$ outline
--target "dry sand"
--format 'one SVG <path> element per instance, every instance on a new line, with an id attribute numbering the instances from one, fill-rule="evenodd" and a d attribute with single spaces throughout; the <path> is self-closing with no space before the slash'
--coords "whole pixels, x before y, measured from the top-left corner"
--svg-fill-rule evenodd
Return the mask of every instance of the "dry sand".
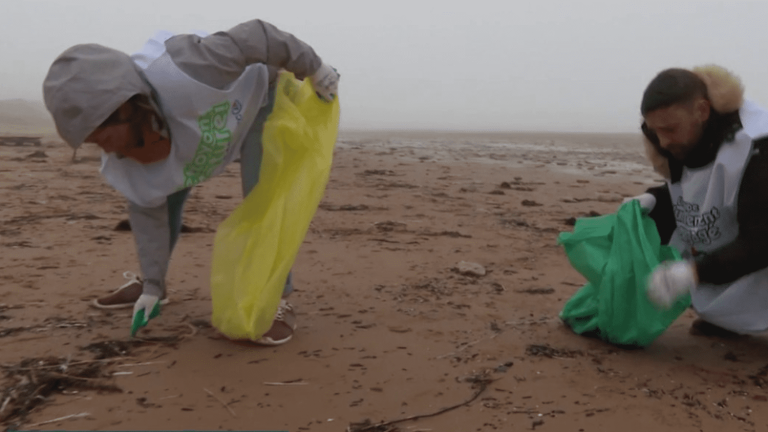
<path id="1" fill-rule="evenodd" d="M 74 163 L 66 146 L 54 141 L 37 148 L 0 146 L 0 277 L 3 286 L 0 302 L 0 365 L 51 356 L 51 365 L 69 358 L 69 368 L 47 368 L 63 375 L 76 373 L 75 362 L 93 360 L 97 355 L 81 348 L 98 342 L 124 349 L 90 376 L 107 372 L 121 392 L 70 389 L 53 395 L 24 418 L 21 428 L 85 430 L 198 429 L 341 431 L 366 419 L 377 422 L 434 412 L 478 397 L 453 411 L 396 425 L 403 431 L 490 431 L 503 430 L 578 431 L 756 431 L 768 428 L 766 379 L 768 347 L 763 337 L 732 341 L 690 336 L 687 330 L 694 316 L 688 312 L 648 349 L 628 351 L 572 334 L 557 318 L 564 303 L 584 283 L 555 242 L 558 233 L 572 228 L 564 220 L 591 212 L 612 213 L 622 199 L 656 183 L 656 177 L 643 159 L 637 135 L 369 133 L 342 133 L 326 197 L 314 220 L 295 267 L 297 292 L 292 296 L 300 326 L 293 341 L 279 348 L 249 348 L 220 340 L 207 324 L 210 312 L 209 275 L 213 230 L 240 201 L 238 165 L 192 192 L 184 222 L 196 232 L 182 234 L 169 274 L 171 303 L 141 336 L 146 342 L 127 346 L 131 310 L 106 312 L 88 307 L 88 302 L 123 284 L 122 271 L 138 271 L 132 234 L 113 230 L 126 215 L 125 201 L 100 178 L 96 148 L 83 149 Z M 462 276 L 452 269 L 461 261 L 480 263 L 489 272 L 483 277 Z M 27 361 L 26 371 L 9 372 L 1 386 L 18 384 L 15 378 L 41 364 Z M 102 381 L 77 379 L 87 387 Z M 69 419 L 38 425 L 49 420 L 81 414 Z"/>

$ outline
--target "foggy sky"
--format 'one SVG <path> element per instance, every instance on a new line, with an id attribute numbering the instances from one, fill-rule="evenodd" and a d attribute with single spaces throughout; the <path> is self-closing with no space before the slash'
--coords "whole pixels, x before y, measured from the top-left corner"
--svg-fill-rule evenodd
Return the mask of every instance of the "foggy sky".
<path id="1" fill-rule="evenodd" d="M 658 1 L 623 1 L 409 0 L 370 1 L 358 0 L 271 1 L 253 0 L 66 0 L 2 0 L 0 16 L 0 99 L 20 98 L 42 100 L 41 83 L 53 58 L 73 44 L 95 42 L 132 53 L 140 49 L 146 39 L 159 29 L 180 33 L 202 30 L 212 33 L 254 18 L 263 19 L 309 43 L 324 60 L 339 70 L 343 128 L 478 130 L 509 131 L 519 130 L 613 132 L 638 131 L 640 97 L 645 86 L 660 69 L 717 63 L 733 71 L 745 81 L 747 97 L 768 107 L 768 2 L 721 2 L 676 0 Z"/>

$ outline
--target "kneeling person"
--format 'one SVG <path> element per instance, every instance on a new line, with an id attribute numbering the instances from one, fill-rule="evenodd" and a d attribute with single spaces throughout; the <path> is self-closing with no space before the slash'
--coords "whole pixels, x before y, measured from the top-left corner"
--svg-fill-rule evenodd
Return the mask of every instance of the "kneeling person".
<path id="1" fill-rule="evenodd" d="M 691 70 L 669 69 L 661 72 L 649 84 L 643 95 L 641 110 L 644 120 L 642 130 L 646 138 L 646 149 L 654 168 L 666 178 L 666 184 L 636 198 L 655 220 L 663 241 L 677 248 L 685 261 L 661 264 L 649 278 L 648 293 L 653 301 L 667 307 L 680 295 L 690 292 L 693 307 L 700 317 L 693 328 L 714 331 L 725 330 L 740 334 L 757 333 L 768 329 L 768 192 L 768 110 L 743 99 L 743 89 L 739 79 L 716 65 Z"/>

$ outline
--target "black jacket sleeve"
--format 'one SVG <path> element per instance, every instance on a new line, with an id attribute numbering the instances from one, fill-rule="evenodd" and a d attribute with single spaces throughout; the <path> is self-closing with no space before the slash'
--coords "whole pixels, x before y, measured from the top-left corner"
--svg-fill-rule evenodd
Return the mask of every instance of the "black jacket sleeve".
<path id="1" fill-rule="evenodd" d="M 739 226 L 739 234 L 734 241 L 708 254 L 697 256 L 696 262 L 700 283 L 723 284 L 732 282 L 748 274 L 768 267 L 768 137 L 754 142 L 753 147 L 755 151 L 748 163 L 742 178 L 737 205 L 737 218 Z"/>
<path id="2" fill-rule="evenodd" d="M 661 239 L 661 243 L 665 245 L 668 244 L 676 227 L 676 220 L 674 214 L 670 192 L 668 186 L 665 184 L 657 187 L 649 188 L 646 192 L 652 194 L 656 199 L 656 204 L 654 208 L 649 214 L 656 224 Z"/>

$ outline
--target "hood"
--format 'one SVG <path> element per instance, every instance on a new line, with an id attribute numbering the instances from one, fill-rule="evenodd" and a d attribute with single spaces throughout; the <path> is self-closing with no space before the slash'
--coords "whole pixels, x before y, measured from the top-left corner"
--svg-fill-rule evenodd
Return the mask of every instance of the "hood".
<path id="1" fill-rule="evenodd" d="M 706 86 L 712 109 L 722 114 L 732 113 L 739 110 L 743 104 L 743 100 L 744 88 L 740 79 L 729 71 L 722 67 L 715 65 L 707 65 L 690 69 L 703 80 Z M 643 135 L 646 154 L 654 169 L 657 172 L 667 179 L 671 178 L 669 163 L 666 157 L 660 153 L 652 143 Z"/>
<path id="2" fill-rule="evenodd" d="M 151 94 L 150 86 L 143 80 L 137 67 L 128 55 L 119 51 L 96 44 L 75 45 L 63 52 L 53 63 L 43 83 L 43 92 L 45 105 L 53 117 L 58 133 L 73 148 L 78 148 L 89 134 L 122 104 L 136 94 Z"/>

